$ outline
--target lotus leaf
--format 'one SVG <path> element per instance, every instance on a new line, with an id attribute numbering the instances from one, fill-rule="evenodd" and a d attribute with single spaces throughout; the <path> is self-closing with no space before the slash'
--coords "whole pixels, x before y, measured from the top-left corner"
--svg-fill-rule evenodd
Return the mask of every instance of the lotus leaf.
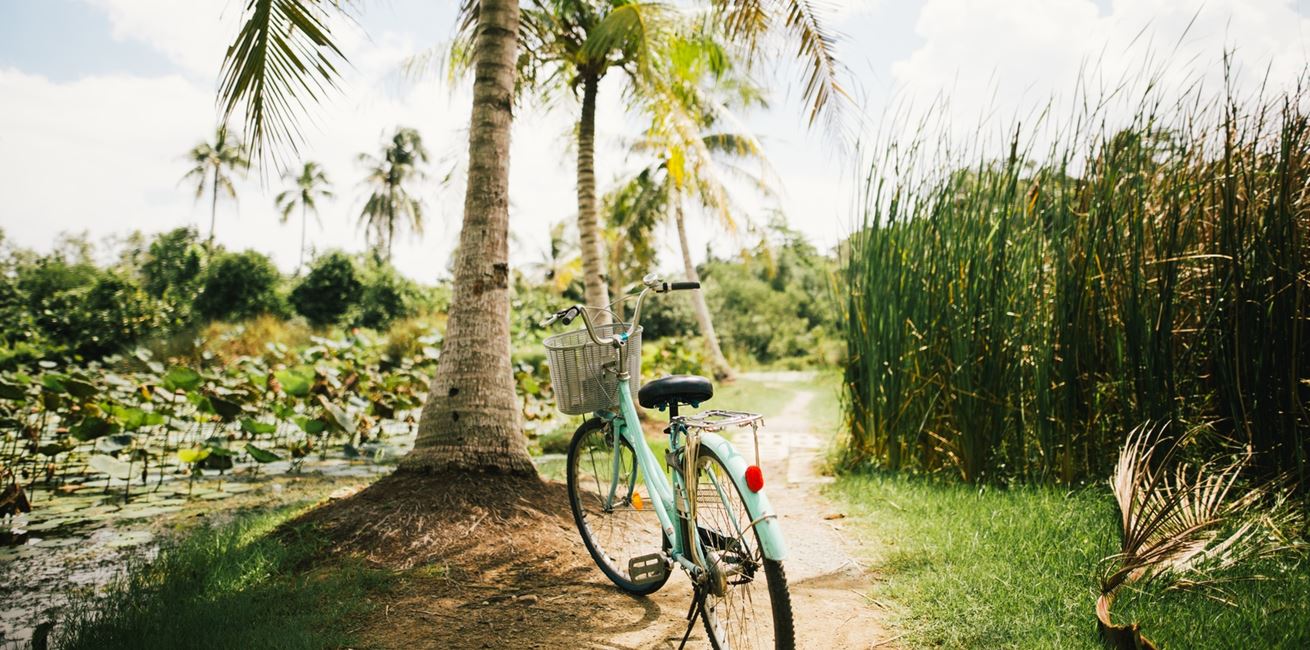
<path id="1" fill-rule="evenodd" d="M 103 474 L 116 478 L 125 480 L 130 478 L 131 470 L 130 464 L 115 457 L 104 454 L 98 454 L 91 456 L 87 465 L 92 469 Z"/>
<path id="2" fill-rule="evenodd" d="M 196 371 L 190 368 L 182 366 L 175 366 L 170 368 L 163 378 L 163 384 L 167 389 L 175 391 L 178 390 L 190 391 L 199 387 L 203 380 L 202 376 Z"/>
<path id="3" fill-rule="evenodd" d="M 272 452 L 258 447 L 252 443 L 249 443 L 244 447 L 248 454 L 257 462 L 262 464 L 265 463 L 275 462 L 281 460 L 279 456 Z"/>

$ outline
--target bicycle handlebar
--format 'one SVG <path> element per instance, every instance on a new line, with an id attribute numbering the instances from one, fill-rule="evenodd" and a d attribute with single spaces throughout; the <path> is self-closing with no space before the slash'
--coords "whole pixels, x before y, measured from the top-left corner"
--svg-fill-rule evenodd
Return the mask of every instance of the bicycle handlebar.
<path id="1" fill-rule="evenodd" d="M 577 317 L 581 316 L 589 336 L 596 345 L 611 345 L 617 347 L 626 342 L 635 331 L 640 321 L 641 309 L 647 294 L 653 291 L 657 293 L 666 293 L 670 291 L 693 290 L 700 288 L 700 282 L 686 281 L 670 283 L 654 278 L 653 274 L 645 279 L 647 287 L 639 294 L 628 331 L 621 336 L 612 335 L 603 337 L 597 336 L 588 313 L 589 308 L 583 305 L 575 305 L 559 311 L 540 323 L 541 328 L 547 327 L 560 320 L 567 326 Z"/>

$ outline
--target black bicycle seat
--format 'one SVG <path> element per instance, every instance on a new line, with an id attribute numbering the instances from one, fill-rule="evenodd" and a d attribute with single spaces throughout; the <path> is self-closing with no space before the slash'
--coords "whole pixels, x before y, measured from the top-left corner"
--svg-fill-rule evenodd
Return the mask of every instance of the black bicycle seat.
<path id="1" fill-rule="evenodd" d="M 693 375 L 675 375 L 655 379 L 643 385 L 638 392 L 638 401 L 643 408 L 664 408 L 671 405 L 686 404 L 696 407 L 713 397 L 713 385 L 707 378 Z"/>

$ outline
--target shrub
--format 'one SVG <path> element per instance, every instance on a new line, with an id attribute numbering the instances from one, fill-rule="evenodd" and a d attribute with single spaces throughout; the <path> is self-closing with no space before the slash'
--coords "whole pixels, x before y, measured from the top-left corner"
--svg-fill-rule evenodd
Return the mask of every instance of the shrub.
<path id="1" fill-rule="evenodd" d="M 159 325 L 157 304 L 131 278 L 112 272 L 105 272 L 87 285 L 76 287 L 46 296 L 42 302 L 39 323 L 43 335 L 52 342 L 85 357 L 96 358 L 119 350 L 125 346 L 135 342 Z"/>
<path id="2" fill-rule="evenodd" d="M 222 254 L 213 259 L 204 273 L 201 291 L 194 304 L 198 316 L 211 320 L 244 320 L 263 314 L 286 315 L 287 310 L 284 299 L 279 293 L 280 275 L 268 257 L 253 251 L 247 251 L 236 254 Z"/>
<path id="3" fill-rule="evenodd" d="M 296 312 L 305 317 L 312 326 L 321 327 L 343 322 L 359 302 L 364 288 L 353 260 L 342 252 L 332 252 L 315 260 L 308 274 L 291 292 L 289 300 Z"/>
<path id="4" fill-rule="evenodd" d="M 354 323 L 360 326 L 381 330 L 396 320 L 417 315 L 422 292 L 416 284 L 400 275 L 387 263 L 373 263 L 367 269 Z"/>
<path id="5" fill-rule="evenodd" d="M 190 322 L 192 315 L 192 303 L 201 287 L 205 256 L 205 251 L 199 242 L 197 232 L 191 228 L 179 228 L 157 235 L 149 245 L 140 266 L 143 289 L 152 297 L 160 301 L 167 310 L 165 319 L 170 327 L 177 328 Z"/>

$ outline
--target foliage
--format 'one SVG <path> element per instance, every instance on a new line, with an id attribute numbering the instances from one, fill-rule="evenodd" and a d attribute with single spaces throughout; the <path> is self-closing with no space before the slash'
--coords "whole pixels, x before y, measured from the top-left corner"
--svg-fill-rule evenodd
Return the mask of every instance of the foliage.
<path id="1" fill-rule="evenodd" d="M 798 366 L 827 365 L 836 361 L 830 341 L 835 320 L 828 299 L 828 270 L 832 262 L 821 255 L 797 233 L 774 223 L 776 241 L 765 241 L 744 254 L 744 262 L 710 260 L 702 269 L 704 289 L 725 351 L 739 363 L 750 360 L 765 364 L 783 362 Z"/>
<path id="2" fill-rule="evenodd" d="M 424 223 L 423 201 L 413 191 L 413 186 L 427 178 L 422 165 L 428 162 L 429 156 L 417 131 L 411 128 L 400 127 L 386 144 L 381 157 L 377 158 L 362 153 L 359 158 L 366 168 L 365 183 L 371 191 L 361 211 L 360 220 L 365 229 L 373 251 L 385 261 L 390 262 L 395 235 L 398 230 L 410 229 L 416 234 L 422 234 Z"/>
<path id="3" fill-rule="evenodd" d="M 206 254 L 198 239 L 198 234 L 193 228 L 179 228 L 158 235 L 150 242 L 140 266 L 143 289 L 168 311 L 163 317 L 170 328 L 178 328 L 190 323 L 192 318 L 192 303 L 200 289 Z"/>
<path id="4" fill-rule="evenodd" d="M 1192 435 L 1170 436 L 1166 427 L 1143 426 L 1129 436 L 1122 449 L 1111 485 L 1120 512 L 1119 552 L 1112 556 L 1103 574 L 1095 611 L 1101 631 L 1119 648 L 1153 647 L 1136 625 L 1114 624 L 1111 618 L 1111 606 L 1126 585 L 1148 583 L 1179 589 L 1204 589 L 1220 592 L 1226 583 L 1251 575 L 1241 575 L 1259 561 L 1304 548 L 1293 537 L 1304 529 L 1304 515 L 1278 484 L 1246 485 L 1239 482 L 1250 456 L 1237 455 L 1236 460 L 1188 463 L 1177 460 L 1181 450 L 1192 441 Z"/>
<path id="5" fill-rule="evenodd" d="M 431 294 L 400 274 L 390 265 L 372 258 L 368 261 L 362 274 L 362 290 L 353 322 L 357 325 L 379 330 L 386 328 L 395 321 L 417 315 L 424 309 L 431 312 L 444 311 L 445 307 L 435 294 Z"/>
<path id="6" fill-rule="evenodd" d="M 1016 131 L 1003 160 L 921 160 L 924 151 L 955 151 L 949 144 L 889 143 L 871 175 L 863 228 L 847 241 L 843 287 L 850 435 L 847 464 L 950 472 L 970 481 L 1013 477 L 1068 482 L 1106 475 L 1126 433 L 1144 421 L 1175 421 L 1185 428 L 1212 421 L 1221 435 L 1251 447 L 1255 469 L 1268 475 L 1289 471 L 1310 479 L 1310 382 L 1310 299 L 1307 194 L 1296 189 L 1310 181 L 1310 137 L 1303 95 L 1243 105 L 1231 97 L 1208 99 L 1192 89 L 1172 109 L 1149 91 L 1130 105 L 1138 112 L 1130 128 L 1109 133 L 1101 114 L 1079 115 L 1039 159 L 1024 144 L 1038 139 Z"/>
<path id="7" fill-rule="evenodd" d="M 1106 647 L 1088 620 L 1090 599 L 1095 597 L 1104 557 L 1116 552 L 1116 514 L 1110 492 L 1102 486 L 1073 490 L 1034 486 L 1013 487 L 969 486 L 922 476 L 858 473 L 840 477 L 834 489 L 849 516 L 844 526 L 857 529 L 870 553 L 870 569 L 878 576 L 869 598 L 889 606 L 890 623 L 905 634 L 896 643 L 908 648 L 1052 648 L 1098 650 Z M 1172 592 L 1157 584 L 1126 590 L 1115 607 L 1124 618 L 1150 620 L 1151 636 L 1166 648 L 1222 649 L 1239 647 L 1298 648 L 1310 643 L 1310 563 L 1286 560 L 1264 560 L 1255 567 L 1268 579 L 1230 583 L 1219 600 L 1199 592 Z"/>
<path id="8" fill-rule="evenodd" d="M 209 320 L 238 320 L 250 318 L 263 314 L 283 315 L 288 311 L 283 297 L 280 292 L 281 276 L 269 258 L 254 251 L 246 251 L 241 253 L 217 255 L 206 268 L 200 293 L 197 297 L 194 306 L 198 315 Z"/>
<path id="9" fill-rule="evenodd" d="M 74 598 L 71 615 L 55 630 L 54 646 L 62 648 L 132 649 L 191 647 L 222 648 L 276 647 L 281 648 L 345 647 L 353 644 L 346 622 L 369 611 L 367 593 L 385 584 L 385 575 L 348 559 L 309 578 L 301 573 L 302 564 L 317 556 L 323 544 L 311 529 L 290 526 L 283 535 L 273 535 L 274 528 L 296 513 L 292 509 L 270 515 L 241 517 L 223 526 L 203 527 L 165 546 L 152 561 L 135 564 L 100 597 L 85 595 Z"/>
<path id="10" fill-rule="evenodd" d="M 314 260 L 308 273 L 292 290 L 289 296 L 290 305 L 313 326 L 322 327 L 343 322 L 361 301 L 364 289 L 353 259 L 342 252 L 331 252 Z"/>
<path id="11" fill-rule="evenodd" d="M 65 350 L 83 356 L 98 356 L 121 348 L 138 340 L 159 325 L 159 307 L 130 276 L 115 270 L 101 270 L 88 261 L 68 261 L 60 252 L 46 256 L 18 262 L 14 269 L 15 278 L 4 284 L 4 302 L 13 312 L 25 307 L 29 315 L 3 324 L 7 340 L 47 345 L 53 351 Z"/>

